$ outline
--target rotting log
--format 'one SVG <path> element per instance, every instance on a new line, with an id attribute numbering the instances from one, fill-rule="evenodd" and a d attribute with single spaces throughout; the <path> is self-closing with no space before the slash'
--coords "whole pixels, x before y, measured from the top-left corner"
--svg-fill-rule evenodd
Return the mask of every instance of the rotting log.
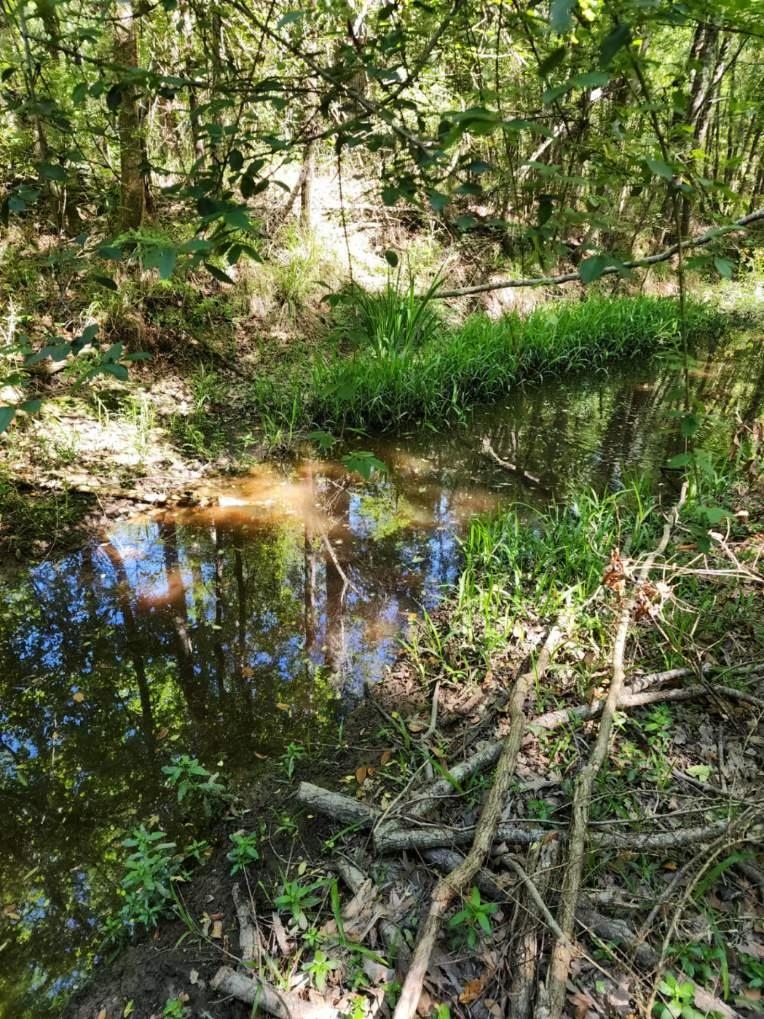
<path id="1" fill-rule="evenodd" d="M 356 824 L 364 828 L 370 828 L 379 816 L 379 811 L 345 795 L 331 791 L 308 782 L 301 782 L 296 793 L 297 802 L 329 817 L 334 818 L 346 824 Z"/>
<path id="2" fill-rule="evenodd" d="M 590 843 L 597 848 L 615 848 L 640 852 L 660 852 L 715 838 L 727 829 L 730 822 L 724 819 L 701 826 L 649 833 L 629 832 L 622 833 L 589 831 Z M 391 828 L 379 832 L 375 839 L 375 848 L 380 853 L 401 853 L 408 850 L 420 851 L 445 847 L 451 848 L 470 844 L 476 835 L 473 827 L 457 829 L 442 827 L 430 827 L 418 829 Z M 566 833 L 563 829 L 555 828 L 520 827 L 519 823 L 515 825 L 499 825 L 495 833 L 495 840 L 516 845 L 530 845 L 537 841 L 554 836 L 564 837 Z M 652 818 L 652 822 L 657 823 L 661 818 Z"/>
<path id="3" fill-rule="evenodd" d="M 295 992 L 280 992 L 258 977 L 242 974 L 227 966 L 222 966 L 213 977 L 210 987 L 215 991 L 232 996 L 250 1006 L 254 1005 L 279 1019 L 339 1019 L 340 1013 L 336 1008 L 324 1002 L 315 1002 L 299 997 Z"/>

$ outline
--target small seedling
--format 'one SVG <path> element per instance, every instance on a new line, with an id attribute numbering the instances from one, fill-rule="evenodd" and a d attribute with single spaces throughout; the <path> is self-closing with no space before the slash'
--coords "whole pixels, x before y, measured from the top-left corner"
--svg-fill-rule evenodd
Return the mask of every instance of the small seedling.
<path id="1" fill-rule="evenodd" d="M 243 870 L 251 864 L 259 860 L 260 856 L 257 845 L 258 837 L 254 832 L 247 833 L 241 831 L 233 833 L 230 837 L 233 847 L 226 857 L 232 864 L 230 872 L 232 876 Z"/>
<path id="2" fill-rule="evenodd" d="M 491 917 L 499 908 L 496 903 L 482 901 L 479 889 L 473 886 L 464 904 L 463 908 L 450 918 L 448 925 L 455 939 L 473 950 L 477 945 L 479 930 L 488 935 L 492 932 Z"/>
<path id="3" fill-rule="evenodd" d="M 185 1004 L 187 997 L 183 996 L 168 998 L 165 1003 L 163 1008 L 162 1015 L 163 1019 L 185 1019 L 189 1014 L 189 1010 Z"/>
<path id="4" fill-rule="evenodd" d="M 691 981 L 679 981 L 672 972 L 667 971 L 658 985 L 658 991 L 663 1000 L 655 1003 L 654 1012 L 658 1019 L 700 1019 L 704 1014 L 694 1007 L 695 986 Z"/>
<path id="5" fill-rule="evenodd" d="M 187 798 L 193 798 L 203 803 L 206 811 L 209 812 L 212 805 L 221 802 L 225 796 L 225 787 L 217 781 L 217 773 L 210 773 L 198 760 L 187 755 L 179 755 L 172 764 L 162 768 L 162 772 L 167 776 L 166 784 L 170 788 L 175 788 L 179 805 Z"/>
<path id="6" fill-rule="evenodd" d="M 280 910 L 285 910 L 291 915 L 292 919 L 302 931 L 306 931 L 308 927 L 308 920 L 305 911 L 321 903 L 321 895 L 316 893 L 324 890 L 325 884 L 322 879 L 309 884 L 302 884 L 298 881 L 286 881 L 283 886 L 282 893 L 274 899 L 274 904 Z"/>
<path id="7" fill-rule="evenodd" d="M 293 778 L 297 762 L 305 756 L 306 751 L 303 745 L 299 743 L 291 742 L 290 741 L 281 757 L 281 762 L 288 779 Z"/>
<path id="8" fill-rule="evenodd" d="M 331 972 L 339 966 L 339 962 L 326 956 L 327 955 L 320 949 L 316 951 L 311 962 L 302 968 L 309 975 L 318 991 L 322 992 L 325 990 L 327 977 Z"/>

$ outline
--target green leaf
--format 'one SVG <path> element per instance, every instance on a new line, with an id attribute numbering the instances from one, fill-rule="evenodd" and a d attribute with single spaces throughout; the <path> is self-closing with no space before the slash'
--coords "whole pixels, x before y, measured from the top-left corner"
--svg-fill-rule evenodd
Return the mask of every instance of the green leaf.
<path id="1" fill-rule="evenodd" d="M 433 210 L 437 213 L 441 213 L 446 208 L 450 201 L 450 198 L 446 195 L 437 191 L 430 191 L 428 195 L 429 202 Z"/>
<path id="2" fill-rule="evenodd" d="M 603 67 L 608 67 L 614 57 L 619 50 L 630 42 L 631 36 L 630 26 L 626 23 L 619 23 L 603 41 L 600 48 L 600 65 Z"/>
<path id="3" fill-rule="evenodd" d="M 382 199 L 385 206 L 393 206 L 398 201 L 402 194 L 401 189 L 387 184 L 382 190 Z"/>
<path id="4" fill-rule="evenodd" d="M 121 247 L 111 245 L 107 245 L 96 248 L 96 254 L 100 257 L 106 260 L 119 261 L 122 257 L 122 251 Z"/>
<path id="5" fill-rule="evenodd" d="M 232 149 L 228 158 L 229 167 L 236 172 L 242 169 L 244 162 L 244 157 L 242 153 L 239 149 Z"/>
<path id="6" fill-rule="evenodd" d="M 690 465 L 694 461 L 691 453 L 680 453 L 671 458 L 668 462 L 667 466 L 670 468 L 682 468 Z"/>
<path id="7" fill-rule="evenodd" d="M 255 193 L 256 183 L 253 177 L 246 173 L 240 179 L 239 186 L 242 196 L 245 200 L 251 198 Z"/>
<path id="8" fill-rule="evenodd" d="M 249 216 L 246 210 L 242 208 L 231 208 L 224 212 L 222 218 L 226 225 L 234 229 L 238 229 L 248 231 L 253 227 Z"/>
<path id="9" fill-rule="evenodd" d="M 563 62 L 567 54 L 567 46 L 560 46 L 552 51 L 539 65 L 538 72 L 541 77 L 545 77 L 553 70 Z"/>
<path id="10" fill-rule="evenodd" d="M 107 106 L 110 111 L 115 112 L 119 109 L 122 101 L 122 87 L 118 82 L 110 87 L 107 93 Z"/>
<path id="11" fill-rule="evenodd" d="M 16 408 L 11 406 L 0 406 L 0 434 L 8 428 L 16 413 Z"/>
<path id="12" fill-rule="evenodd" d="M 204 265 L 208 272 L 217 280 L 222 283 L 232 285 L 235 281 L 222 270 L 213 264 L 205 261 Z"/>
<path id="13" fill-rule="evenodd" d="M 177 261 L 177 253 L 175 248 L 164 248 L 159 251 L 157 267 L 158 267 L 159 275 L 161 279 L 167 279 L 171 277 Z"/>
<path id="14" fill-rule="evenodd" d="M 302 20 L 305 16 L 305 12 L 301 10 L 293 10 L 282 17 L 277 23 L 276 28 L 279 29 Z"/>
<path id="15" fill-rule="evenodd" d="M 42 163 L 39 168 L 40 175 L 44 178 L 49 180 L 62 181 L 66 181 L 66 171 L 64 167 L 58 164 Z"/>
<path id="16" fill-rule="evenodd" d="M 714 257 L 713 263 L 720 276 L 727 279 L 731 279 L 734 271 L 734 263 L 728 259 L 720 257 Z"/>
<path id="17" fill-rule="evenodd" d="M 91 277 L 94 282 L 107 289 L 114 292 L 118 292 L 118 287 L 113 278 L 106 276 L 96 274 Z"/>
<path id="18" fill-rule="evenodd" d="M 611 264 L 611 259 L 607 256 L 602 254 L 598 254 L 582 260 L 578 269 L 579 276 L 586 285 L 601 277 L 605 270 L 609 268 Z"/>
<path id="19" fill-rule="evenodd" d="M 36 413 L 40 410 L 42 403 L 42 399 L 34 399 L 23 402 L 18 408 L 28 414 Z"/>
<path id="20" fill-rule="evenodd" d="M 126 381 L 128 378 L 128 371 L 126 367 L 118 363 L 108 362 L 110 363 L 104 363 L 101 367 L 101 371 L 112 375 L 121 381 Z"/>
<path id="21" fill-rule="evenodd" d="M 342 457 L 342 461 L 349 471 L 358 472 L 365 480 L 369 480 L 376 470 L 384 474 L 387 470 L 386 464 L 369 451 L 358 451 L 347 454 Z"/>
<path id="22" fill-rule="evenodd" d="M 645 158 L 645 164 L 651 173 L 664 179 L 671 180 L 674 178 L 674 170 L 665 161 L 649 158 Z"/>
<path id="23" fill-rule="evenodd" d="M 552 31 L 559 35 L 566 33 L 570 30 L 572 22 L 572 16 L 575 0 L 552 0 L 550 7 L 550 26 Z"/>
<path id="24" fill-rule="evenodd" d="M 390 267 L 397 268 L 399 264 L 399 255 L 393 250 L 389 249 L 384 252 L 384 257 Z"/>

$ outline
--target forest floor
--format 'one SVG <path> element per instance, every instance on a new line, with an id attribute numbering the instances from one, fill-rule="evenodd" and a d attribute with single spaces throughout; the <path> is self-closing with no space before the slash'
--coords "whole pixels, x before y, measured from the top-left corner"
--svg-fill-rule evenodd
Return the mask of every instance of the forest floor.
<path id="1" fill-rule="evenodd" d="M 392 1015 L 417 943 L 417 931 L 433 895 L 443 904 L 437 936 L 424 949 L 423 985 L 414 989 L 420 1015 L 474 1017 L 549 1014 L 545 986 L 565 1016 L 735 1017 L 761 1014 L 764 989 L 764 801 L 764 634 L 761 611 L 764 509 L 759 440 L 742 476 L 723 495 L 729 510 L 707 544 L 700 539 L 695 508 L 643 510 L 625 494 L 586 506 L 576 521 L 553 511 L 536 532 L 497 525 L 488 542 L 466 549 L 468 585 L 431 619 L 425 619 L 389 674 L 348 721 L 334 761 L 295 761 L 290 792 L 264 781 L 245 791 L 218 830 L 216 854 L 180 888 L 181 913 L 99 972 L 66 1012 L 69 1019 L 249 1016 L 255 1002 L 268 1014 L 313 1017 Z M 229 849 L 233 832 L 256 834 L 260 858 L 233 875 Z M 497 779 L 490 771 L 500 756 L 510 784 L 492 821 L 485 816 Z M 484 845 L 465 880 L 463 859 L 473 842 Z M 561 952 L 564 965 L 558 987 L 546 968 Z M 522 576 L 511 568 L 531 545 Z"/>

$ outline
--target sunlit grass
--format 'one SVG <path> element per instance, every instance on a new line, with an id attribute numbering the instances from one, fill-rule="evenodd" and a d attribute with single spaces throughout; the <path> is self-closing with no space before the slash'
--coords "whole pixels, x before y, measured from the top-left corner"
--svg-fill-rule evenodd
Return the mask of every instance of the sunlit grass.
<path id="1" fill-rule="evenodd" d="M 475 403 L 496 400 L 514 386 L 576 371 L 603 372 L 611 361 L 628 359 L 679 344 L 680 316 L 678 304 L 672 300 L 642 297 L 622 299 L 593 298 L 584 302 L 555 302 L 540 308 L 524 319 L 512 313 L 496 321 L 483 314 L 472 315 L 459 328 L 430 328 L 420 345 L 388 343 L 386 356 L 374 333 L 347 359 L 334 358 L 314 364 L 309 409 L 314 422 L 329 426 L 386 429 L 413 422 L 442 423 Z M 713 331 L 718 321 L 717 314 L 701 305 L 689 305 L 687 324 L 690 335 Z M 415 314 L 409 309 L 407 321 Z"/>

